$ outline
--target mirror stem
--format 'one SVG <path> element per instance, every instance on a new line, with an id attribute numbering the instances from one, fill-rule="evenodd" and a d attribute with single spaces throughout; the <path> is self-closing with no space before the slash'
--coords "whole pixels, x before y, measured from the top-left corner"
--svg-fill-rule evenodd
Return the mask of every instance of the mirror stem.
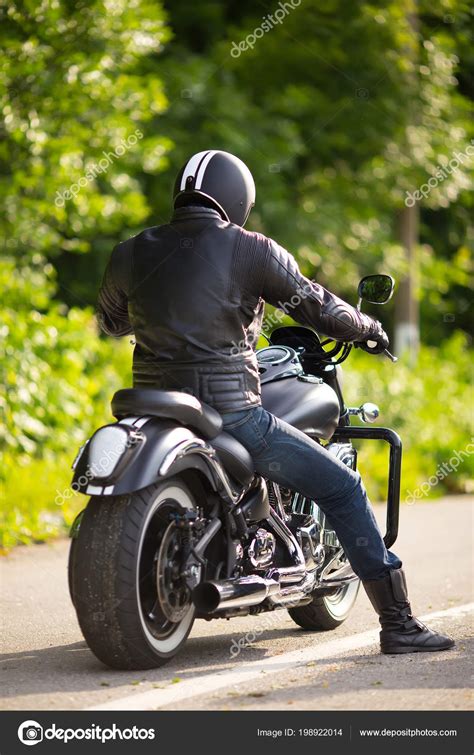
<path id="1" fill-rule="evenodd" d="M 396 356 L 392 355 L 388 349 L 384 349 L 384 351 L 383 353 L 393 362 L 397 362 L 398 360 L 398 358 Z"/>

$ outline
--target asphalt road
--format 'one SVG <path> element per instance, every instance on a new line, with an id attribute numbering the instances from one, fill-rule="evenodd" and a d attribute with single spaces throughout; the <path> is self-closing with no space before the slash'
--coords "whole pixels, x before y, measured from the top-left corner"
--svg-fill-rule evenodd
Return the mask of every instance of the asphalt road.
<path id="1" fill-rule="evenodd" d="M 68 542 L 18 548 L 1 560 L 2 622 L 0 667 L 2 674 L 2 708 L 18 710 L 85 709 L 242 709 L 381 710 L 473 709 L 469 685 L 472 678 L 473 623 L 469 605 L 472 600 L 472 498 L 452 497 L 402 508 L 400 536 L 395 549 L 405 563 L 414 610 L 431 625 L 456 637 L 457 647 L 449 652 L 391 657 L 378 653 L 376 619 L 366 596 L 361 590 L 353 613 L 344 625 L 333 632 L 305 633 L 296 626 L 285 611 L 274 612 L 264 627 L 260 617 L 248 617 L 229 621 L 197 622 L 183 652 L 165 668 L 144 672 L 119 672 L 106 669 L 91 653 L 82 639 L 67 591 L 66 569 Z M 232 642 L 248 632 L 255 633 L 255 641 L 237 656 L 231 656 Z M 377 516 L 383 516 L 382 510 L 376 507 Z"/>

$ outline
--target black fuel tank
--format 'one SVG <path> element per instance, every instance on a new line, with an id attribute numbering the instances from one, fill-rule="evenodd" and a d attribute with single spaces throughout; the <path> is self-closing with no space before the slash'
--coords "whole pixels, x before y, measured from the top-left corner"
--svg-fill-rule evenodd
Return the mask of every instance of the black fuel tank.
<path id="1" fill-rule="evenodd" d="M 334 390 L 324 382 L 319 382 L 320 378 L 303 375 L 287 377 L 262 384 L 262 403 L 264 408 L 304 432 L 328 441 L 333 434 L 338 424 L 340 413 L 338 397 Z"/>

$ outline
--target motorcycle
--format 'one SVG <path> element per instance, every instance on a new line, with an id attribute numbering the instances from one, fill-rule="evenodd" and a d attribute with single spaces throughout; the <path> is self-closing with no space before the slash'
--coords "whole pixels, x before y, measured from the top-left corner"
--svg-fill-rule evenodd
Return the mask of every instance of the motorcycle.
<path id="1" fill-rule="evenodd" d="M 73 489 L 92 497 L 72 525 L 68 575 L 71 598 L 86 642 L 97 658 L 110 667 L 121 669 L 143 669 L 161 666 L 175 656 L 184 645 L 196 618 L 211 620 L 286 609 L 294 621 L 305 630 L 331 630 L 344 623 L 354 605 L 360 584 L 317 502 L 256 475 L 248 450 L 222 428 L 222 419 L 216 410 L 184 392 L 125 388 L 113 395 L 112 412 L 117 422 L 99 428 L 83 446 L 74 461 Z M 390 445 L 385 543 L 389 548 L 397 538 L 401 457 L 401 440 L 392 429 L 351 425 L 351 417 L 358 416 L 365 423 L 374 423 L 380 412 L 371 402 L 354 408 L 344 406 L 340 366 L 354 346 L 322 339 L 308 327 L 278 327 L 269 338 L 269 345 L 257 351 L 264 407 L 307 434 L 349 467 L 356 469 L 357 455 L 352 440 L 381 439 Z M 358 286 L 359 301 L 383 304 L 391 298 L 394 282 L 390 276 L 374 275 L 363 278 Z"/>

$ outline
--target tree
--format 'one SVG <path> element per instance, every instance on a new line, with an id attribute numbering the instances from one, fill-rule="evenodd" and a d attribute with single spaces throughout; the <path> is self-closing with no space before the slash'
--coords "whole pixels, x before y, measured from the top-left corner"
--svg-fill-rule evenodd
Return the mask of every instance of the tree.
<path id="1" fill-rule="evenodd" d="M 392 272 L 399 281 L 406 277 L 407 262 L 402 243 L 421 209 L 421 241 L 411 230 L 413 254 L 420 262 L 419 280 L 411 288 L 409 311 L 415 312 L 420 298 L 423 312 L 422 337 L 435 342 L 452 328 L 431 309 L 434 298 L 439 297 L 437 307 L 448 311 L 455 306 L 448 289 L 451 282 L 467 297 L 467 263 L 460 222 L 469 184 L 467 160 L 449 173 L 449 165 L 455 152 L 466 154 L 472 129 L 469 124 L 470 104 L 456 77 L 466 80 L 471 62 L 467 38 L 468 8 L 465 2 L 419 3 L 419 32 L 415 36 L 410 21 L 412 1 L 346 4 L 338 0 L 325 5 L 310 0 L 294 8 L 281 22 L 256 38 L 254 31 L 263 24 L 261 9 L 250 3 L 218 5 L 205 2 L 191 19 L 184 17 L 182 3 L 170 3 L 170 21 L 177 37 L 166 50 L 161 67 L 172 103 L 160 125 L 178 145 L 169 157 L 174 170 L 192 152 L 212 145 L 234 151 L 249 163 L 257 179 L 257 206 L 251 217 L 250 226 L 274 236 L 296 253 L 306 272 L 353 300 L 357 276 L 376 270 Z M 428 229 L 424 219 L 440 208 L 447 223 L 453 222 L 461 245 L 445 244 Z M 157 216 L 168 217 L 170 182 L 168 176 L 155 176 L 148 182 L 147 192 L 161 198 Z M 405 202 L 434 175 L 438 168 L 447 168 L 444 178 L 410 211 Z M 406 309 L 403 282 L 396 296 L 399 312 Z M 239 56 L 230 54 L 248 39 L 251 43 Z M 455 323 L 468 326 L 466 314 L 460 313 Z M 411 218 L 401 235 L 401 218 Z"/>
<path id="2" fill-rule="evenodd" d="M 29 463 L 35 455 L 48 459 L 67 445 L 66 438 L 81 439 L 106 406 L 105 400 L 118 381 L 113 349 L 98 340 L 92 311 L 83 308 L 96 298 L 97 279 L 105 257 L 127 228 L 144 222 L 150 211 L 136 174 L 162 169 L 169 143 L 158 135 L 146 135 L 146 123 L 164 111 L 167 102 L 159 76 L 141 77 L 141 65 L 146 57 L 158 54 L 169 35 L 161 5 L 143 0 L 130 4 L 123 0 L 68 3 L 5 2 L 1 4 L 2 37 L 1 80 L 2 140 L 0 151 L 0 199 L 3 209 L 1 227 L 3 254 L 0 270 L 3 291 L 1 309 L 2 334 L 8 343 L 2 358 L 2 375 L 9 407 L 2 406 L 7 424 L 1 435 L 7 447 L 6 468 Z M 58 266 L 58 256 L 88 255 L 88 275 L 68 289 L 59 284 L 51 260 Z M 128 375 L 128 365 L 123 365 L 123 376 Z"/>
<path id="3" fill-rule="evenodd" d="M 8 254 L 29 258 L 38 253 L 54 258 L 62 252 L 83 254 L 115 237 L 125 225 L 136 226 L 150 214 L 147 202 L 135 177 L 140 170 L 161 169 L 169 143 L 158 136 L 144 136 L 145 123 L 163 112 L 167 102 L 159 76 L 141 77 L 139 65 L 143 57 L 159 53 L 169 36 L 160 4 L 143 0 L 130 4 L 123 0 L 83 2 L 21 3 L 4 0 L 2 7 L 2 37 L 1 97 L 3 138 L 0 154 L 0 189 L 2 205 L 6 210 L 1 229 L 4 246 Z"/>

